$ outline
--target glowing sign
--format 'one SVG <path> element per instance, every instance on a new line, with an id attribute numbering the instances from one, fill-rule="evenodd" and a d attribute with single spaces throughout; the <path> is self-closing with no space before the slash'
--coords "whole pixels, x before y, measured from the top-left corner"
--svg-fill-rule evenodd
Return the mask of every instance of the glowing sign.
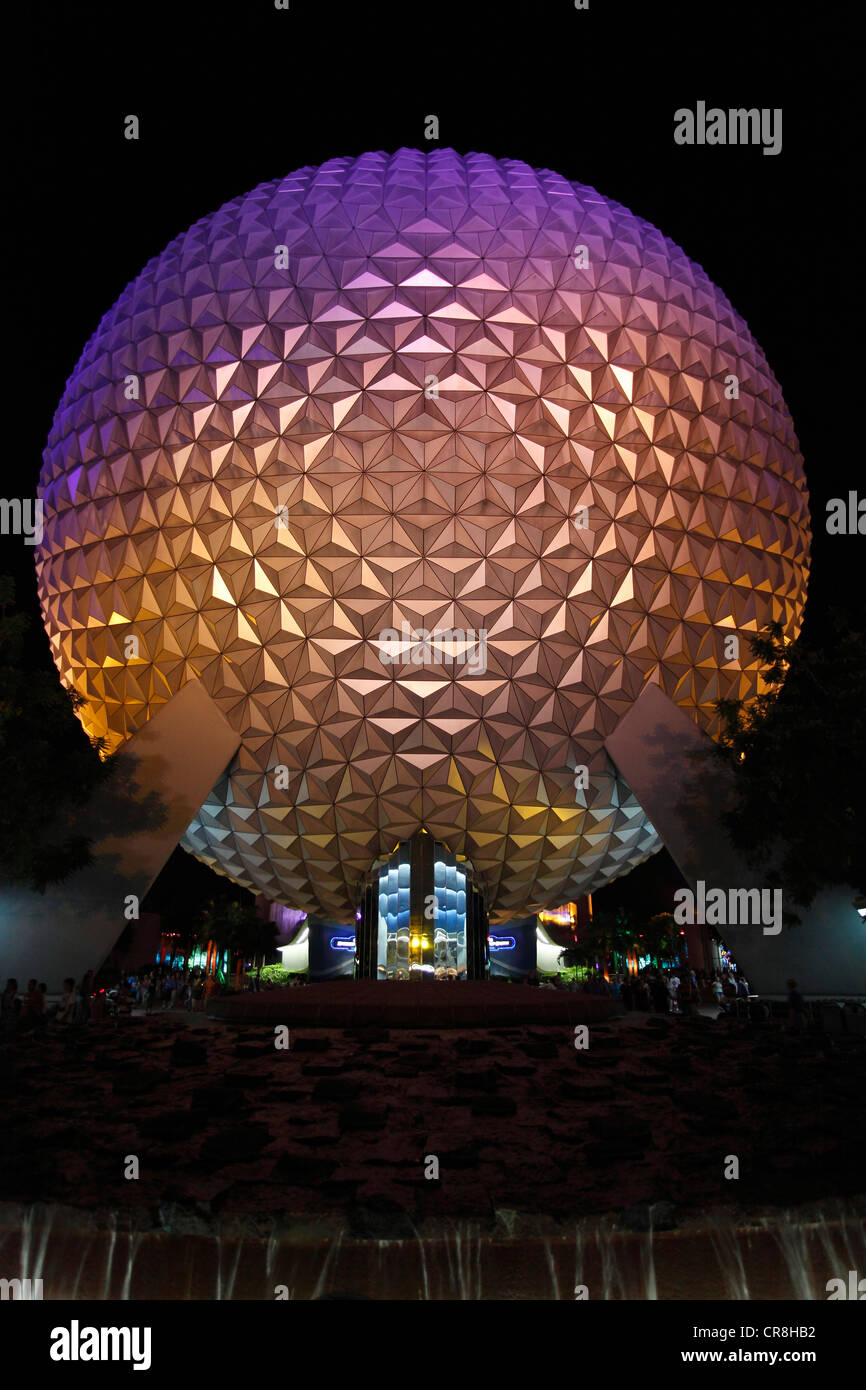
<path id="1" fill-rule="evenodd" d="M 331 938 L 330 942 L 330 946 L 332 950 L 355 951 L 355 937 L 340 937 L 336 936 Z"/>
<path id="2" fill-rule="evenodd" d="M 554 909 L 540 912 L 538 918 L 538 923 L 548 923 L 554 925 L 575 927 L 577 919 L 577 904 L 569 903 Z"/>
<path id="3" fill-rule="evenodd" d="M 496 951 L 506 951 L 515 949 L 516 945 L 516 939 L 512 936 L 496 936 L 490 935 L 488 938 L 489 949 Z"/>

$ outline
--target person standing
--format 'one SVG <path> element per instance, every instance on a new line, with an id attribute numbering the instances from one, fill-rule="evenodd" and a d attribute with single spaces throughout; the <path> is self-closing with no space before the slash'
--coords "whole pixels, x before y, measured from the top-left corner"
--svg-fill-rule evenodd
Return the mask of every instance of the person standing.
<path id="1" fill-rule="evenodd" d="M 671 1011 L 675 1013 L 679 1012 L 678 994 L 680 985 L 680 978 L 674 970 L 668 980 L 668 988 L 671 1004 Z"/>
<path id="2" fill-rule="evenodd" d="M 0 998 L 0 1035 L 5 1038 L 12 1037 L 16 1030 L 22 1003 L 18 997 L 18 983 L 16 978 L 8 978 L 4 993 Z"/>
<path id="3" fill-rule="evenodd" d="M 71 976 L 63 980 L 63 994 L 55 1016 L 55 1022 L 66 1024 L 72 1020 L 76 1002 L 75 983 Z"/>
<path id="4" fill-rule="evenodd" d="M 653 1008 L 655 1012 L 665 1014 L 669 1013 L 670 999 L 666 981 L 660 971 L 653 979 L 651 985 L 653 1000 Z"/>
<path id="5" fill-rule="evenodd" d="M 798 982 L 790 978 L 787 982 L 788 996 L 788 1011 L 787 1030 L 794 1033 L 801 1033 L 806 1030 L 807 1020 L 807 1007 L 806 1002 L 799 990 Z"/>
<path id="6" fill-rule="evenodd" d="M 39 988 L 35 978 L 28 981 L 27 994 L 20 1014 L 19 1021 L 21 1031 L 27 1031 L 38 1028 L 44 1022 L 45 996 Z"/>
<path id="7" fill-rule="evenodd" d="M 94 972 L 89 970 L 82 979 L 78 987 L 74 1016 L 76 1024 L 84 1024 L 88 1022 L 90 1013 L 90 1002 Z"/>

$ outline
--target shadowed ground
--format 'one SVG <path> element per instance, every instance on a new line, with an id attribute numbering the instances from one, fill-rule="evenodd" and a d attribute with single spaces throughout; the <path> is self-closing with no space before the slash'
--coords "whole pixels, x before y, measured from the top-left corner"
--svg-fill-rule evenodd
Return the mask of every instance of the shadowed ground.
<path id="1" fill-rule="evenodd" d="M 185 1016 L 169 1013 L 18 1041 L 3 1048 L 0 1088 L 4 1120 L 0 1170 L 0 1201 L 58 1201 L 81 1207 L 129 1208 L 154 1213 L 171 1203 L 207 1220 L 220 1214 L 340 1213 L 362 1227 L 374 1211 L 380 1233 L 436 1216 L 492 1218 L 498 1209 L 566 1217 L 621 1212 L 642 1203 L 668 1202 L 674 1212 L 723 1202 L 784 1204 L 862 1193 L 866 1122 L 861 1101 L 866 1073 L 866 1037 L 789 1036 L 763 1025 L 637 1016 L 591 1025 L 589 1049 L 576 1051 L 572 1025 L 392 1031 L 380 1028 L 292 1030 L 290 1050 L 275 1051 L 273 1026 L 191 1025 Z M 127 1155 L 138 1156 L 141 1176 L 131 1182 L 122 1176 Z M 728 1154 L 740 1159 L 739 1181 L 723 1176 Z M 427 1155 L 439 1160 L 439 1181 L 424 1178 Z"/>

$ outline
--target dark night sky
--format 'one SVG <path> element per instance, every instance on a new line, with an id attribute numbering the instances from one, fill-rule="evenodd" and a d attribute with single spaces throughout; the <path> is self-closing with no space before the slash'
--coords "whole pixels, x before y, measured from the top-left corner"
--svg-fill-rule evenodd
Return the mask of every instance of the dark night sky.
<path id="1" fill-rule="evenodd" d="M 261 182 L 333 157 L 407 145 L 426 149 L 424 116 L 440 117 L 440 145 L 525 160 L 594 187 L 659 227 L 705 269 L 748 323 L 782 385 L 806 462 L 816 532 L 807 624 L 817 623 L 828 602 L 851 603 L 862 539 L 825 534 L 826 500 L 863 485 L 862 449 L 845 396 L 861 392 L 854 326 L 862 322 L 862 252 L 850 209 L 856 197 L 853 94 L 862 82 L 853 73 L 855 7 L 849 13 L 815 5 L 732 3 L 706 8 L 695 1 L 630 5 L 593 0 L 585 13 L 564 0 L 507 9 L 490 3 L 384 6 L 292 0 L 289 12 L 276 11 L 271 0 L 240 0 L 233 5 L 157 3 L 140 6 L 42 4 L 10 39 L 9 66 L 23 78 L 6 123 L 8 205 L 24 211 L 13 220 L 14 267 L 4 295 L 20 363 L 6 383 L 16 425 L 13 456 L 1 484 L 3 496 L 32 496 L 53 411 L 85 342 L 129 280 L 186 226 Z M 709 105 L 783 108 L 783 151 L 773 158 L 752 147 L 678 147 L 673 141 L 673 112 L 702 100 Z M 20 595 L 37 612 L 31 554 L 16 537 L 0 539 L 0 570 L 17 574 Z M 662 884 L 672 869 L 664 854 L 639 874 Z M 141 140 L 123 139 L 123 118 L 130 112 L 141 118 Z"/>

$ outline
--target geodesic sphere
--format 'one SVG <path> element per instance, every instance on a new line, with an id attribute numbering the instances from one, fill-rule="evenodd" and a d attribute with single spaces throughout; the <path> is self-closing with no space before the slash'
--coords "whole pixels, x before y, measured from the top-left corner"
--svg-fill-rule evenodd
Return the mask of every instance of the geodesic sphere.
<path id="1" fill-rule="evenodd" d="M 189 680 L 199 679 L 243 739 L 239 753 L 188 829 L 183 845 L 233 879 L 294 907 L 349 921 L 357 882 L 375 858 L 421 826 L 469 858 L 488 883 L 493 921 L 575 898 L 620 874 L 659 848 L 657 835 L 603 751 L 603 741 L 648 681 L 657 683 L 711 733 L 717 697 L 754 695 L 759 677 L 745 639 L 774 618 L 798 632 L 808 569 L 808 498 L 796 436 L 778 385 L 747 327 L 699 267 L 653 227 L 593 190 L 517 161 L 406 150 L 336 159 L 260 186 L 197 223 L 147 265 L 104 318 L 72 374 L 54 420 L 41 477 L 46 529 L 36 557 L 45 622 L 62 679 L 86 697 L 85 726 L 117 746 Z"/>

